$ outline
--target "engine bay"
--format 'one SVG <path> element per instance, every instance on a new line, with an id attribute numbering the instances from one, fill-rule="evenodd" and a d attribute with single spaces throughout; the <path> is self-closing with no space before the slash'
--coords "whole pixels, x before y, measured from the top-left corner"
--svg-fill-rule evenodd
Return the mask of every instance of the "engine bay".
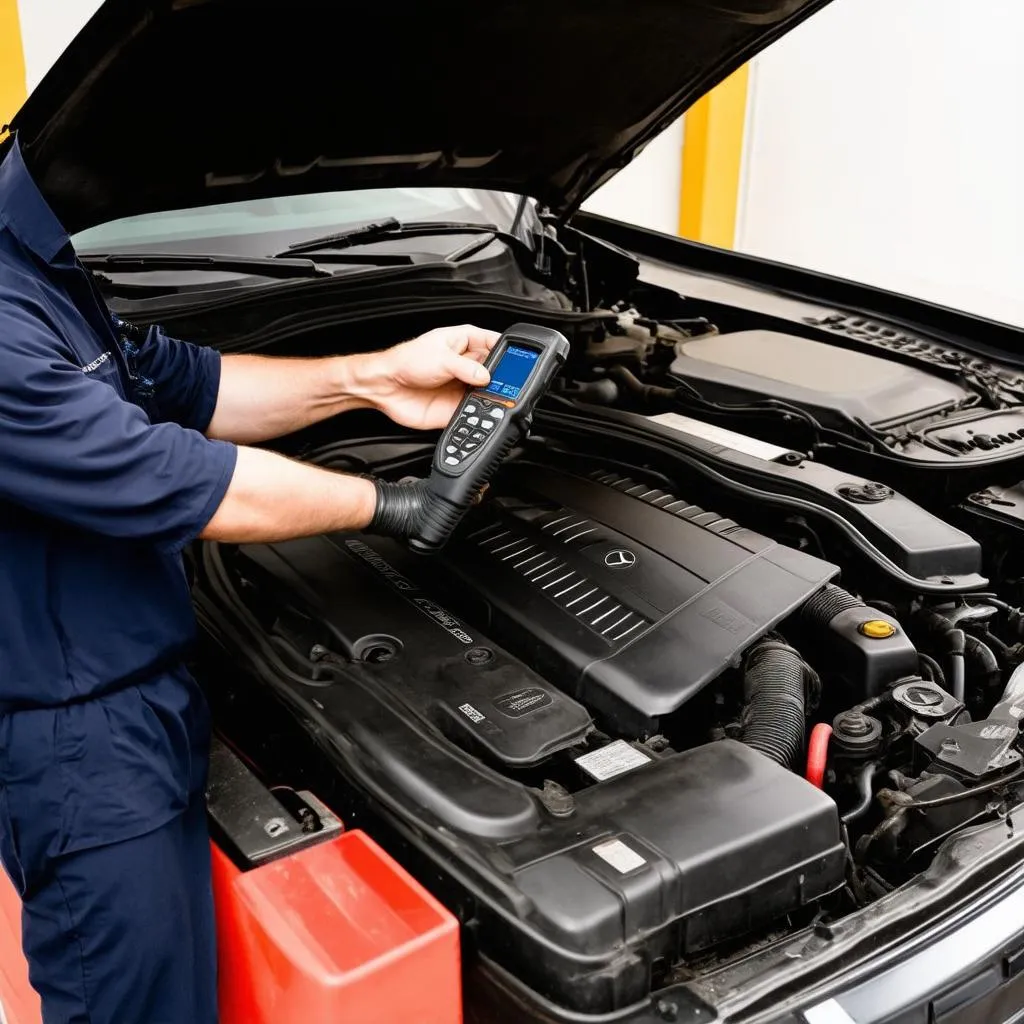
<path id="1" fill-rule="evenodd" d="M 425 558 L 390 540 L 352 534 L 235 548 L 205 544 L 196 556 L 196 608 L 214 654 L 201 671 L 258 680 L 355 797 L 347 813 L 385 818 L 404 859 L 463 919 L 475 950 L 542 997 L 579 1014 L 605 1014 L 638 1003 L 660 987 L 815 922 L 834 922 L 889 895 L 927 869 L 949 836 L 1006 814 L 1024 783 L 1018 725 L 1024 711 L 1024 612 L 1018 539 L 1024 516 L 1024 374 L 938 341 L 839 315 L 790 328 L 651 290 L 645 296 L 584 315 L 547 312 L 573 342 L 573 357 L 533 424 L 443 553 Z M 332 468 L 396 480 L 426 472 L 435 439 L 373 424 L 369 430 L 333 427 L 289 440 L 286 453 Z M 287 760 L 263 740 L 265 761 L 287 776 Z"/>

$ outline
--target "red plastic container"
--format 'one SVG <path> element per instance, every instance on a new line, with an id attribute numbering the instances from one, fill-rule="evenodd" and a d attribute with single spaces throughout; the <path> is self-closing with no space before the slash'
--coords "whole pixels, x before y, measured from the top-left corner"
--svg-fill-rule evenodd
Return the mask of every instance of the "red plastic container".
<path id="1" fill-rule="evenodd" d="M 0 868 L 0 1002 L 7 1024 L 41 1024 L 40 999 L 30 986 L 28 976 L 28 966 L 21 949 L 21 903 L 17 892 L 2 868 Z"/>
<path id="2" fill-rule="evenodd" d="M 457 920 L 364 833 L 352 830 L 335 839 L 243 873 L 215 845 L 213 874 L 219 936 L 221 1024 L 462 1024 L 459 937 Z"/>

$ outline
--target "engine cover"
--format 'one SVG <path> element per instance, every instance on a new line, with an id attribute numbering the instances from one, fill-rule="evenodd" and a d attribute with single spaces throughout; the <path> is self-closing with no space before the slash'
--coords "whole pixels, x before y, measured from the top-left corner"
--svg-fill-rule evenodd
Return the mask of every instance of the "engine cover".
<path id="1" fill-rule="evenodd" d="M 459 621 L 412 577 L 415 570 L 429 565 L 391 541 L 375 540 L 372 547 L 359 537 L 336 535 L 244 548 L 240 554 L 247 577 L 262 584 L 269 604 L 275 608 L 279 630 L 303 637 L 307 649 L 319 644 L 346 657 L 367 686 L 435 728 L 466 751 L 505 766 L 530 766 L 582 740 L 591 729 L 591 717 L 584 708 L 476 631 Z"/>
<path id="2" fill-rule="evenodd" d="M 620 491 L 617 477 L 584 478 L 532 463 L 508 464 L 500 476 L 500 489 L 440 560 L 459 579 L 467 613 L 475 618 L 485 614 L 493 633 L 513 649 L 531 650 L 533 665 L 622 732 L 656 732 L 660 718 L 676 710 L 739 658 L 744 649 L 792 612 L 839 572 L 835 566 L 776 542 L 689 503 L 640 484 Z M 485 607 L 472 612 L 472 601 Z"/>
<path id="3" fill-rule="evenodd" d="M 836 413 L 879 426 L 908 419 L 935 410 L 954 407 L 968 394 L 962 386 L 921 369 L 865 352 L 852 351 L 838 346 L 768 330 L 752 330 L 691 339 L 681 344 L 670 372 L 675 376 L 701 382 L 710 391 L 726 395 L 731 400 L 769 396 L 812 408 L 825 418 Z"/>
<path id="4" fill-rule="evenodd" d="M 474 920 L 474 943 L 481 953 L 549 1000 L 575 1014 L 613 1014 L 648 998 L 658 966 L 759 930 L 831 894 L 843 884 L 846 856 L 834 800 L 795 773 L 735 740 L 723 739 L 680 751 L 637 742 L 636 735 L 720 673 L 747 646 L 835 574 L 835 568 L 686 503 L 615 479 L 590 479 L 523 462 L 505 466 L 490 496 L 442 556 L 418 557 L 394 541 L 343 534 L 221 551 L 221 569 L 202 571 L 204 621 L 237 663 L 252 649 L 251 668 L 277 697 L 336 770 L 388 825 L 382 834 L 418 877 L 431 879 L 444 900 Z M 257 636 L 238 649 L 237 624 L 244 618 Z M 590 713 L 598 708 L 617 725 L 596 731 Z"/>

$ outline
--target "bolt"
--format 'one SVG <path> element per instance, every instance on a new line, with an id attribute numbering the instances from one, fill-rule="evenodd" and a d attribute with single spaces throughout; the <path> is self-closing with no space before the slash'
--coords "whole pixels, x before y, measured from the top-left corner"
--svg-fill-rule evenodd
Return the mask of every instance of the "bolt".
<path id="1" fill-rule="evenodd" d="M 276 838 L 282 835 L 290 829 L 288 825 L 282 818 L 276 817 L 267 821 L 264 826 L 265 833 L 271 838 Z"/>
<path id="2" fill-rule="evenodd" d="M 467 651 L 465 655 L 465 659 L 469 664 L 478 666 L 486 664 L 493 660 L 494 654 L 491 649 L 484 647 L 474 647 Z"/>
<path id="3" fill-rule="evenodd" d="M 866 716 L 860 712 L 848 712 L 841 717 L 838 724 L 841 731 L 852 736 L 863 736 L 868 735 L 871 731 L 871 725 Z"/>
<path id="4" fill-rule="evenodd" d="M 678 1021 L 678 1005 L 677 1003 L 662 999 L 657 1002 L 657 1010 L 662 1019 L 670 1024 L 674 1022 Z"/>
<path id="5" fill-rule="evenodd" d="M 554 781 L 545 778 L 541 795 L 542 803 L 553 816 L 561 818 L 570 816 L 576 811 L 573 796 L 565 788 Z"/>

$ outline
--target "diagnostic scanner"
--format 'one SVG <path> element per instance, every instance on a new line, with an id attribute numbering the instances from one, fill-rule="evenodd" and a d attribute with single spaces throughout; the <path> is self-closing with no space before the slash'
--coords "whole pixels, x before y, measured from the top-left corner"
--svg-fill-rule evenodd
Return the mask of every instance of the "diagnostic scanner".
<path id="1" fill-rule="evenodd" d="M 503 332 L 484 364 L 492 376 L 488 387 L 470 389 L 443 433 L 435 451 L 427 484 L 431 499 L 421 529 L 408 541 L 412 549 L 423 553 L 439 550 L 512 447 L 528 434 L 535 407 L 566 360 L 570 346 L 568 340 L 556 330 L 520 322 Z"/>

